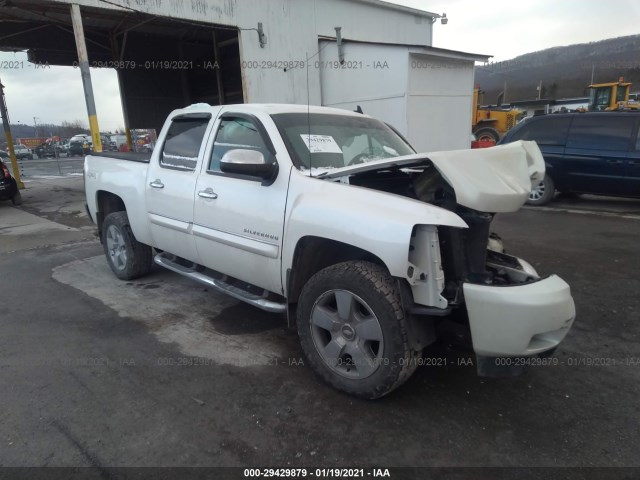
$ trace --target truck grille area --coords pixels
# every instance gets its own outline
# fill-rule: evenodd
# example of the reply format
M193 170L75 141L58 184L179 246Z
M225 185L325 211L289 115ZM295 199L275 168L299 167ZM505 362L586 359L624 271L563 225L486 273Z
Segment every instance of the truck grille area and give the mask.
M490 213L480 212L459 206L454 210L468 225L469 229L461 229L449 227L439 227L439 236L441 253L446 282L444 296L449 299L455 298L459 285L463 282L486 284L492 284L492 274L486 269L487 255L487 248L490 232L490 228L494 215Z

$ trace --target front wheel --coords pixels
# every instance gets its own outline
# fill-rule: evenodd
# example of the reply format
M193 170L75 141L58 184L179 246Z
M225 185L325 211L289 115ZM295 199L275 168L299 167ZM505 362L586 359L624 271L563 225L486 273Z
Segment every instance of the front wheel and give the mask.
M297 326L302 348L309 365L326 383L343 392L363 398L372 399L384 396L405 382L415 370L420 353L411 348L407 324L399 294L393 279L385 268L366 261L350 261L328 267L315 274L303 288L298 306Z
M473 132L475 136L478 141L493 141L494 143L498 143L500 139L500 134L495 128L489 127L478 128L475 132Z
M530 205L539 206L544 205L550 202L553 198L555 194L555 187L554 183L552 179L549 175L545 174L543 180L536 186L532 188L528 199L526 203Z
M137 241L131 230L126 212L120 211L107 215L102 226L102 241L105 254L110 267L114 274L121 280L131 280L140 277L149 273L152 266L152 251L150 247Z

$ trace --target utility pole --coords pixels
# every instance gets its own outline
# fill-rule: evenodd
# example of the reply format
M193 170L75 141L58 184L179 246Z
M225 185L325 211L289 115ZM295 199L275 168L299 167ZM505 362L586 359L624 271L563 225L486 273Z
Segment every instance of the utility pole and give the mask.
M0 116L2 120L10 157L12 167L15 180L19 189L24 189L25 187L20 177L19 167L16 159L10 127L9 118L4 95L4 87L0 80Z
M541 79L537 88L538 92L537 99L539 100L541 99L542 87L542 81Z

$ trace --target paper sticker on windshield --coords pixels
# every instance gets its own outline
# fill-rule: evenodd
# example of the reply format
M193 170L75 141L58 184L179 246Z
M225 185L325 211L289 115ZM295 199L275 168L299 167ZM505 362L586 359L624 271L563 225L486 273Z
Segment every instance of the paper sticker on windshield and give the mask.
M332 136L328 135L315 135L301 134L302 139L305 144L311 153L342 153L342 151Z

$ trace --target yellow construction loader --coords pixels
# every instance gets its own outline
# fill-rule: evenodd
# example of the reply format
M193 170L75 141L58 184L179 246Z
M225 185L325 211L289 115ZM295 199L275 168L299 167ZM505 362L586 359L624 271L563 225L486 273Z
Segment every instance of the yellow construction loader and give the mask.
M589 85L590 91L590 99L588 109L590 111L603 111L626 110L640 110L640 102L630 99L630 88L632 84L629 82L624 82L624 78L620 77L618 82L604 83Z
M480 92L479 88L474 88L472 122L472 132L478 141L482 142L491 141L497 143L503 135L517 123L524 114L524 112L515 108L510 108L479 106L479 100Z

